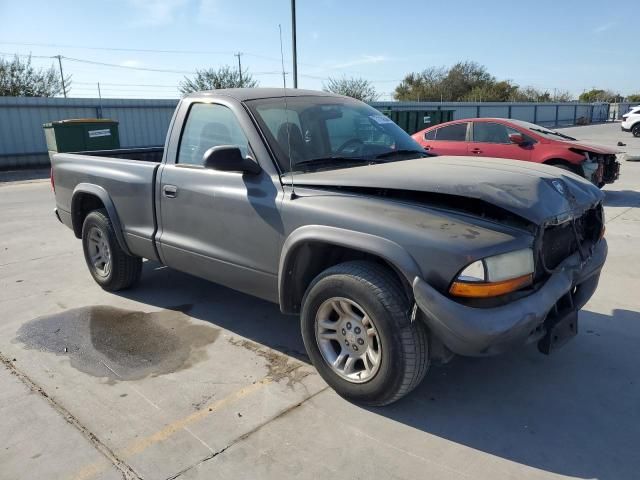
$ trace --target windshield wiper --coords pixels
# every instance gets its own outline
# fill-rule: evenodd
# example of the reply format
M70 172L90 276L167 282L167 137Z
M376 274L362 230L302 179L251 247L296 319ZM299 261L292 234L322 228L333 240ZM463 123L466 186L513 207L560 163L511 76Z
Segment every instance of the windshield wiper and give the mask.
M374 157L376 159L381 159L391 157L395 155L418 154L423 157L430 156L426 151L415 150L409 149L400 149L396 150L393 150L379 154Z
M320 167L335 164L349 166L355 164L370 164L381 163L374 159L359 157L351 157L332 156L328 157L322 157L305 160L294 163L294 168L303 165L307 166L311 165Z
M565 139L574 141L576 139L567 135L565 135L559 132L551 130L539 129L535 128L531 128L531 130L545 134L558 136Z

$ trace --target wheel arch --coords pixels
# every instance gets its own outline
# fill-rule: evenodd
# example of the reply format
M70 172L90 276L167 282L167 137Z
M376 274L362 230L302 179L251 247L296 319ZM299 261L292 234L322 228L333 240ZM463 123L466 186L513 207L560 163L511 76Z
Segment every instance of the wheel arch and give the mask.
M118 243L125 253L132 255L125 241L120 221L114 204L107 191L102 187L98 185L86 183L80 183L75 188L72 195L71 206L71 214L73 230L76 237L81 239L82 233L82 228L85 218L91 211L102 208L106 210L109 217L112 223Z
M382 237L335 227L311 225L298 228L285 241L280 258L278 279L279 283L279 304L283 313L299 313L303 297L309 284L319 273L332 266L345 261L360 259L370 260L385 266L398 280L410 299L412 295L411 283L420 273L419 267L411 255L398 244Z

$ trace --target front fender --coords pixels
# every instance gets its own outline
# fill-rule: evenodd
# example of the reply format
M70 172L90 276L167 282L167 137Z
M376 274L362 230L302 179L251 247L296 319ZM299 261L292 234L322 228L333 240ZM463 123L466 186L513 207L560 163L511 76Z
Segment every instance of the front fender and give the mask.
M102 187L98 185L87 183L79 183L73 190L71 202L71 212L73 229L76 237L81 238L82 226L83 220L80 215L81 211L80 209L79 200L83 194L92 195L100 199L107 212L114 229L117 241L122 249L129 255L131 254L124 237L121 223L114 204L108 192Z
M414 280L421 275L418 265L412 256L400 245L388 239L370 234L340 228L321 225L307 225L294 230L285 241L282 249L279 264L279 302L283 312L294 312L293 301L291 297L292 285L295 280L292 275L292 266L295 259L297 247L310 242L319 242L354 249L380 257L394 267L399 273L405 277L410 286Z

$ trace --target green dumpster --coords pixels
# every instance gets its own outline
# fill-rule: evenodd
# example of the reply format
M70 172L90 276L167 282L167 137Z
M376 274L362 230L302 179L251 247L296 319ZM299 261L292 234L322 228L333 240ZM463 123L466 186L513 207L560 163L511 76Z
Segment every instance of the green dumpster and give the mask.
M400 109L386 107L379 109L382 113L390 118L410 135L418 131L422 130L431 126L450 121L453 119L454 110L425 110L403 107Z
M68 120L55 121L43 124L48 151L57 153L70 152L103 150L120 148L118 126L118 122L110 119L70 119Z

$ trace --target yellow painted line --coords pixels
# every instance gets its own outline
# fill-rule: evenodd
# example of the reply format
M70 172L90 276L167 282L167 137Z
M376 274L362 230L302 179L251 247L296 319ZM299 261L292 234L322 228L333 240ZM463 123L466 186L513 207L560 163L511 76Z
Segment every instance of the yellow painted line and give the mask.
M144 451L154 445L166 440L172 436L177 432L227 406L256 392L273 381L269 378L264 378L258 382L248 385L209 405L187 416L177 420L171 423L162 429L146 437L137 440L131 443L121 451L116 452L118 458L126 459L136 455ZM75 475L71 477L75 480L87 480L94 477L108 468L113 464L104 460L87 466L80 470Z
M269 379L264 379L259 382L246 386L235 392L186 417L178 420L168 425L163 429L147 437L137 440L124 449L120 454L125 458L133 456L140 453L155 444L164 441L180 430L222 408L227 405L246 397L272 381Z

